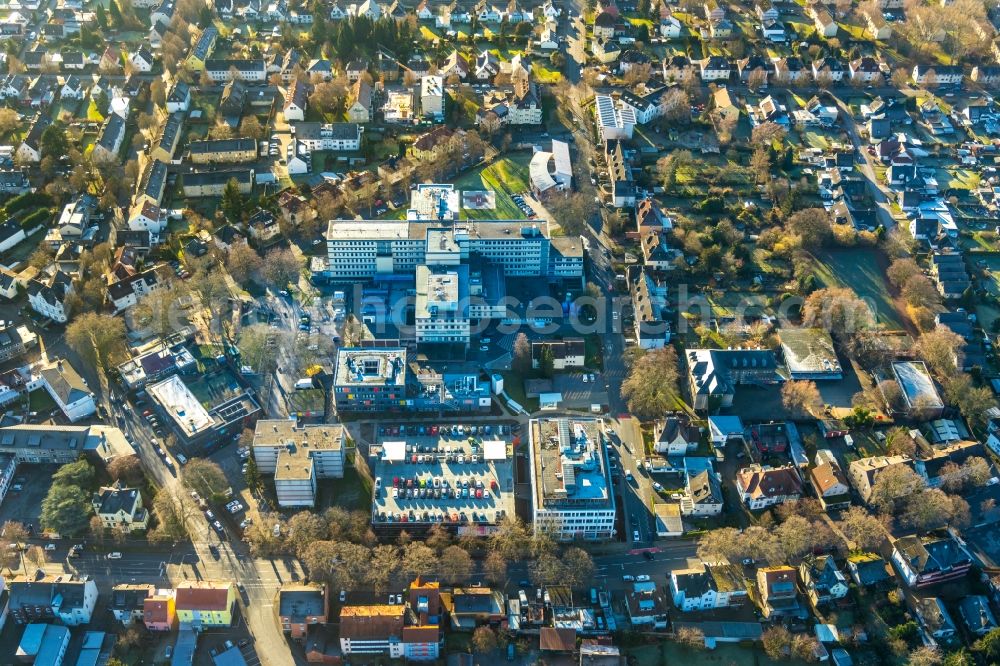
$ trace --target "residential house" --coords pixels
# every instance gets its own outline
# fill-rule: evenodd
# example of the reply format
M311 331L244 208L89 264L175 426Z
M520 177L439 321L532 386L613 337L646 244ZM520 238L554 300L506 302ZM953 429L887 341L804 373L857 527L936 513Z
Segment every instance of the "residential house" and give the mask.
M172 162L174 153L180 142L184 120L184 113L174 113L167 118L155 147L150 151L150 157L155 160L168 164Z
M727 59L721 56L710 56L700 62L700 74L702 81L708 82L719 81L725 81L729 79L732 71L732 63Z
M687 81L689 77L694 76L697 70L694 64L684 55L679 54L663 58L661 68L664 81L668 83L678 83Z
M775 80L786 81L790 84L798 84L804 81L808 78L809 70L805 65L800 58L792 56L778 59L773 62Z
M293 132L297 140L303 143L306 149L311 152L319 150L332 151L356 151L360 149L360 144L363 127L355 123L334 123L303 122L293 125Z
M532 355L532 367L536 369L541 367L546 354L551 354L553 369L559 371L574 368L583 368L585 363L585 346L583 338L568 338L561 340L549 340L533 342L531 347Z
M798 599L797 586L797 573L795 569L786 565L762 567L757 570L756 578L757 586L757 596L755 600L763 617L768 620L775 620L791 617L802 617L805 613Z
M224 171L192 172L185 174L183 182L183 192L186 197L216 197L222 195L230 181L235 181L240 193L246 195L250 194L253 188L254 180L254 169L233 169Z
M807 12L813 19L816 30L822 36L828 38L836 37L839 29L838 25L829 12L823 5L817 4L808 8Z
M167 632L172 631L177 627L176 596L174 589L157 590L157 591L145 599L143 605L143 622L147 630L155 632Z
M667 39L679 39L683 30L683 26L679 19L672 15L660 18L658 29L661 37Z
M959 603L959 613L970 633L974 636L980 637L990 632L998 627L995 617L990 606L988 597L981 595L970 595L961 599Z
M200 72L206 69L206 63L210 57L214 49L218 36L218 31L214 26L210 25L202 31L194 45L185 63L187 68L196 72Z
M52 124L51 116L47 113L43 113L36 116L31 125L27 133L16 151L16 156L20 162L25 162L36 163L40 162L42 156L41 139L42 134L46 128Z
M474 66L474 77L480 81L491 81L496 75L500 73L500 63L498 58L488 50L484 50L477 55Z
M879 473L885 469L898 465L912 466L912 460L907 456L901 455L893 456L876 456L857 459L850 462L848 469L848 476L852 484L864 502L868 502L870 498Z
M851 502L850 491L846 477L835 459L820 463L809 469L808 474L817 497L825 510L839 510L849 507Z
M89 624L96 606L98 595L97 583L92 579L82 580L77 579L71 574L35 576L16 576L7 581L7 610L17 624L22 625L34 622L49 622L58 620L67 626L79 626Z
M461 80L465 80L469 73L469 64L465 57L457 50L453 50L444 60L439 68L439 75L446 80L452 76L456 76Z
M326 624L328 620L329 596L328 586L324 583L286 583L278 590L276 603L279 622L284 632L294 640L304 641L310 629L317 625Z
M118 161L120 149L124 139L126 127L126 122L123 117L115 113L110 113L103 123L97 140L93 148L93 156L100 159Z
M125 626L129 626L136 622L142 622L144 615L145 600L157 592L155 586L147 584L117 584L112 589L110 608L115 618Z
M935 641L946 640L955 636L956 632L955 624L940 598L936 597L923 597L912 599L915 614L926 634Z
M80 77L74 74L65 78L60 89L60 99L67 100L74 100L79 101L83 99L86 94L86 90Z
M54 360L47 363L40 363L30 368L40 384L47 392L69 421L74 423L91 416L96 413L96 405L94 399L94 394L83 379L68 361L60 360Z
M654 438L653 449L662 455L673 456L682 456L697 449L700 437L699 429L693 425L688 417L684 415L672 415L655 423L653 434Z
M184 581L177 584L175 591L175 606L178 622L183 626L190 626L194 628L217 626L227 627L232 625L237 593L235 584L231 582L200 581Z
M297 121L304 121L308 103L308 97L311 91L311 85L300 79L294 79L287 87L282 110L286 122Z
M846 576L837 566L832 555L822 555L820 556L808 556L799 564L799 577L806 594L813 607L820 607L837 601L844 598L848 592L848 582Z
M827 56L814 60L811 67L814 80L822 80L825 78L833 82L839 82L843 80L846 70L842 62L835 58Z
M724 506L724 501L721 485L709 459L705 459L706 464L702 468L691 465L692 458L685 458L685 486L684 493L680 501L681 515L698 517L720 515Z
M402 634L404 626L405 607L400 605L369 605L367 606L343 606L340 611L339 621L340 627L340 642L341 652L345 655L382 653L393 659L403 658Z
M920 588L965 577L972 565L972 558L959 543L950 536L929 536L911 535L894 540L891 560L900 577L912 588Z
M973 67L970 78L977 83L984 86L995 86L1000 85L1000 67L994 66L989 66L977 65Z
M257 245L261 246L270 244L274 239L280 236L280 226L275 215L267 210L259 209L251 215L247 221L247 228L251 239L255 241Z
M782 21L775 19L767 19L762 21L760 28L762 35L766 40L777 43L785 43L788 39L788 32L785 25Z
M33 310L44 317L58 323L67 323L69 315L67 299L73 293L72 278L61 271L57 271L53 274L40 276L30 282L27 289L29 304Z
M879 586L892 578L887 562L880 555L871 552L851 553L847 559L847 567L851 577L859 587L866 588Z
M357 80L352 86L350 95L349 104L346 112L347 120L352 123L366 123L372 121L372 89L370 84L362 77Z
M609 39L614 37L617 20L617 16L606 10L595 16L593 27L593 36L595 40L600 39Z
M262 82L266 80L267 68L263 59L222 59L206 60L205 65L205 71L213 83L224 83L234 80L240 80L244 82Z
M228 164L252 162L257 159L258 145L256 140L251 138L234 138L230 139L213 139L193 141L189 144L188 160L192 163L199 165L224 163Z
M747 597L747 591L742 572L738 566L725 563L705 565L703 569L678 569L670 571L668 576L671 595L676 607L683 612L710 610L742 605Z
M317 214L316 210L308 204L307 200L302 195L290 190L284 190L279 194L277 202L280 214L285 221L291 224L296 225L304 221L309 221L315 218Z
M14 247L27 238L25 230L19 223L12 219L9 219L0 225L0 252L4 252Z
M25 168L13 168L9 169L0 169L0 193L11 195L16 195L30 192L32 188Z
M101 521L104 528L110 530L117 530L123 533L130 533L147 529L149 520L149 513L143 506L141 491L137 488L126 488L120 481L114 485L102 488L92 497L92 504L96 515Z
M862 9L859 13L865 24L867 31L874 40L881 41L885 41L892 37L892 30L891 26L886 20L881 10Z
M960 86L964 77L964 68L960 65L922 65L918 64L913 66L912 75L912 80L917 84L929 87L952 86Z
M147 73L152 70L154 63L153 55L149 47L142 43L129 57L134 72Z
M655 585L650 588L641 587L625 593L626 615L634 629L659 630L667 629L668 611L665 601Z
M761 510L780 503L801 498L802 494L802 481L796 468L790 464L780 467L761 466L755 464L741 470L736 475L736 485L741 500L751 510Z
M869 56L865 56L854 60L849 63L849 73L851 80L860 81L866 83L872 83L877 79L881 80L885 78L880 63L875 59Z

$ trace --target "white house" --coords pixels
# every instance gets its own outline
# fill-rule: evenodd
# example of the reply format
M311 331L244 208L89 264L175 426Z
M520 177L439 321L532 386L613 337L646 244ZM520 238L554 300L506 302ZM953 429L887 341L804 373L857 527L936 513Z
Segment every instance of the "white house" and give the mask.
M738 471L736 478L736 486L741 499L748 508L752 510L764 509L790 500L799 499L802 495L802 482L798 472L791 464L781 467L764 467L755 464Z
M31 281L27 288L30 307L39 314L58 323L67 323L69 314L66 302L68 296L73 293L72 279L65 273L58 271L50 277L42 276Z
M700 66L700 76L703 81L723 81L729 79L732 69L732 65L728 59L720 56L712 56L701 61Z
M671 15L661 19L659 23L659 30L661 37L668 39L676 39L680 37L682 32L682 24L677 18Z
M670 592L676 607L683 612L718 609L741 605L748 597L743 575L737 567L730 564L705 565L704 569L679 569L671 571L669 577Z
M86 382L66 360L56 360L46 364L41 364L32 368L33 374L37 374L43 386L59 407L69 421L74 422L84 419L96 413L96 405L93 393Z

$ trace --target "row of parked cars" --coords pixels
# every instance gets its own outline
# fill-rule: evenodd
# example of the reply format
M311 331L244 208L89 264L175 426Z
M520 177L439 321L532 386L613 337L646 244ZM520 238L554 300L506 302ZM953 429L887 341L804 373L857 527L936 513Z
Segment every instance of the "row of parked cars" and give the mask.
M473 425L432 425L428 426L418 425L379 426L378 435L395 436L399 435L428 436L437 436L446 438L463 439L470 436L483 435L501 435L512 434L519 429L519 425L511 426L502 424L477 426Z
M418 522L429 523L465 523L469 522L478 523L498 523L505 516L505 510L501 509L489 512L483 511L471 511L468 515L465 511L455 512L424 511L420 512L411 510L407 512L379 512L375 517L377 522L389 522L414 523Z

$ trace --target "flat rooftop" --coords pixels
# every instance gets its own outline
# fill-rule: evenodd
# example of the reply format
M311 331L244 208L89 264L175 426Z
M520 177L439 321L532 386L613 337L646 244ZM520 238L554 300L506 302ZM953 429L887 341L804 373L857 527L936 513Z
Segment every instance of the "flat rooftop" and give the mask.
M459 201L459 192L451 184L421 184L411 190L410 207L408 211L408 218L422 220L448 220L457 219L460 210Z
M212 427L213 421L206 408L202 405L179 377L175 375L163 381L148 386L147 391L175 421L181 429L190 436Z
M334 375L334 386L396 386L401 387L405 385L406 353L404 348L369 349L365 348L342 348L338 350Z
M441 222L434 220L389 221L381 220L331 220L328 226L327 241L359 241L374 242L378 240L426 240L429 229L443 229ZM473 240L531 238L545 238L549 236L547 225L543 220L477 220L456 222L454 231L455 237L466 237Z
M531 450L534 471L533 488L536 498L536 506L550 508L578 506L582 508L594 508L613 504L606 460L606 451L601 420L585 418L533 419L530 424Z
M781 328L778 332L786 367L790 373L797 374L802 373L840 375L842 371L841 364L834 349L832 338L828 332L820 328Z
M514 515L513 471L512 448L510 442L495 435L452 435L450 424L438 426L437 434L430 434L434 428L425 426L428 435L381 435L371 450L369 462L373 475L381 481L373 496L373 522L381 525L405 522L430 523L434 522L455 523L496 524L501 515Z
M293 446L298 449L313 450L337 450L342 447L344 438L344 427L340 424L316 424L300 425L293 419L261 420L257 422L255 428L253 446Z

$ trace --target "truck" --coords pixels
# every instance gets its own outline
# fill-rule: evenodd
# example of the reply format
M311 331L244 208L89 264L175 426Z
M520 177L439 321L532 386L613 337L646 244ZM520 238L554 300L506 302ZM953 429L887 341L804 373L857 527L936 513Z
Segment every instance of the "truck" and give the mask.
M305 390L314 388L313 380L310 378L301 378L295 382L294 388L297 390Z

